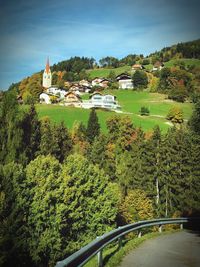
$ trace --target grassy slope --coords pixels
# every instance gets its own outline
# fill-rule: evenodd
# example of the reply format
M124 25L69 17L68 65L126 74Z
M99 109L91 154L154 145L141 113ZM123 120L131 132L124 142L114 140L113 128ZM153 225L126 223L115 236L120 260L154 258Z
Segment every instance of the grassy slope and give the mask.
M177 105L181 107L184 112L184 118L188 119L191 114L192 110L192 105L189 103L184 103L166 102L163 95L155 93L141 92L136 92L129 90L117 90L113 91L106 91L109 93L116 95L120 105L122 106L122 111L129 113L128 116L130 116L135 126L144 128L142 130L148 131L152 129L155 125L159 125L165 133L169 126L166 123L165 117L169 110L172 106ZM57 105L37 105L37 109L40 118L44 116L48 116L55 122L64 121L66 126L69 128L71 128L75 120L82 121L86 126L89 115L90 111L84 109L69 107L65 107ZM106 120L110 117L116 113L108 111L104 111L98 110L97 112L99 119L103 132L106 132ZM144 117L139 116L139 111L141 106L145 106L149 108L151 116L147 117L143 116ZM120 116L124 116L127 114L120 114Z
M200 66L200 60L198 59L179 59L178 61L184 61L187 67L188 66L194 65L196 66ZM174 65L177 61L178 60L173 59L169 61L164 64L166 67L170 67L174 66Z
M192 105L188 103L181 103L169 102L164 100L164 95L154 93L150 94L146 92L136 92L128 90L117 90L113 91L110 91L111 94L115 94L119 103L122 107L122 111L132 114L128 114L132 119L135 126L144 128L142 130L148 131L152 129L155 125L159 125L162 130L166 132L169 126L166 123L165 118L170 108L175 105L181 107L184 113L184 119L188 119L192 112ZM48 116L55 122L64 121L66 126L71 129L75 120L82 121L86 126L90 111L88 110L69 107L64 107L56 105L37 105L37 108L40 118L44 116ZM116 75L126 71L130 73L132 67L128 66L124 66L114 69L110 69L102 68L97 69L89 70L90 78L99 77L107 77L111 70L115 72ZM97 111L99 119L103 132L106 132L106 120L114 114L113 112L100 111ZM139 116L139 111L142 106L145 106L149 108L151 116L147 117L143 117ZM181 59L188 65L193 65L200 66L200 60L196 59ZM171 60L164 65L171 68L177 60ZM145 66L145 68L150 70L153 66L150 64ZM87 95L83 95L83 99L87 99ZM120 114L121 116L125 116L124 114Z
M129 72L129 74L131 70L131 66L127 66L127 65L122 67L109 69L105 68L94 69L92 70L88 70L89 75L90 73L90 78L101 77L105 77L105 78L109 75L110 71L114 71L116 75L120 74L123 72ZM185 62L186 66L192 65L199 66L200 66L200 60L198 59L180 59L180 60ZM173 59L169 61L164 63L164 64L166 67L170 67L174 66L174 64L178 61L175 59ZM146 69L150 71L151 69L152 71L153 65L151 64L149 64L144 66L145 68Z
M90 70L88 71L90 75L90 79L91 77L92 79L96 77L105 77L105 78L109 75L110 71L114 71L116 75L121 74L121 73L127 71L125 72L130 72L131 70L131 66L124 66L122 67L109 69L105 68L102 68Z

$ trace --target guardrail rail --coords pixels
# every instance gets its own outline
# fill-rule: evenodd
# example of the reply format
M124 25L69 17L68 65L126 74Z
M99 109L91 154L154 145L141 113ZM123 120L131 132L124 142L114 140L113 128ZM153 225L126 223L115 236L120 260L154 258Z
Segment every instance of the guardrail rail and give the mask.
M183 224L187 223L192 219L190 218L164 218L162 219L156 219L136 222L136 223L126 225L113 230L99 237L98 237L90 243L79 250L67 258L61 261L57 261L56 267L80 267L82 266L91 259L94 255L98 254L98 266L101 267L103 266L103 258L102 254L103 248L110 244L112 242L116 240L120 241L119 242L119 246L121 246L121 241L123 237L124 236L129 233L133 231L138 230L138 237L142 236L141 235L141 229L143 228L155 226L159 226L159 232L162 232L162 226L168 224L180 224L180 228L182 229L183 228Z

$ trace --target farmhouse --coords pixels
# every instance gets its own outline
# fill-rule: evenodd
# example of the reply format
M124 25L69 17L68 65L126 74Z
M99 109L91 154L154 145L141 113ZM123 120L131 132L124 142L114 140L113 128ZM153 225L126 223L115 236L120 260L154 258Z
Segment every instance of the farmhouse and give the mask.
M104 78L96 78L92 80L92 86L99 86L105 88L109 87L108 86L109 81L110 82L108 79Z
M164 66L164 64L162 62L158 61L153 65L153 67L152 71L156 71L161 70Z
M82 79L84 80L79 81L79 85L86 87L90 87L90 82L86 80Z
M135 72L136 70L140 70L144 69L144 66L140 64L134 64L132 67L132 71Z
M118 80L119 85L119 89L132 89L133 87L133 85L132 80L130 75L123 73L119 75L116 78L117 82Z
M64 104L67 105L74 105L72 106L80 107L81 101L82 103L80 96L76 94L73 92L69 92L65 95Z

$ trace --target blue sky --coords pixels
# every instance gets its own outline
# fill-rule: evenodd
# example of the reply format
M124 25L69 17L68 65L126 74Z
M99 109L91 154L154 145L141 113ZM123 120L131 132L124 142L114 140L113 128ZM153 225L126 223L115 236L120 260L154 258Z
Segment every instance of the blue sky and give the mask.
M34 0L0 0L0 89L6 89L12 82L16 82L27 76L44 68L45 62L48 55L50 58L50 64L56 63L74 56L84 56L93 57L97 60L105 56L114 56L120 58L129 54L142 54L146 55L167 46L180 42L192 40L200 38L200 32L199 28L200 22L200 0L89 0L48 0L44 1Z

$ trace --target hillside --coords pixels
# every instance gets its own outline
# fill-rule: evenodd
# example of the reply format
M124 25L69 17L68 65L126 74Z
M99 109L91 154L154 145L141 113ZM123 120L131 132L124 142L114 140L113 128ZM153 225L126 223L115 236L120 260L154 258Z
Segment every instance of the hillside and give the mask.
M118 101L121 106L124 113L119 115L123 116L127 115L131 117L133 124L137 127L141 127L145 131L151 131L154 126L159 125L162 131L166 132L169 127L168 122L165 118L169 111L173 106L179 106L183 110L184 118L187 120L190 116L192 112L192 103L178 103L171 101L165 100L165 95L156 93L141 92L137 92L124 90L116 90L114 91L107 91L107 93L111 93L116 95ZM57 105L37 105L37 110L40 118L45 116L49 116L51 120L57 123L63 121L68 128L72 128L74 121L82 121L86 126L90 111L84 109L69 107L65 107ZM108 111L97 110L98 117L102 128L103 132L106 132L106 120L110 117L116 113ZM143 106L147 106L150 111L150 116L140 116L139 110Z

